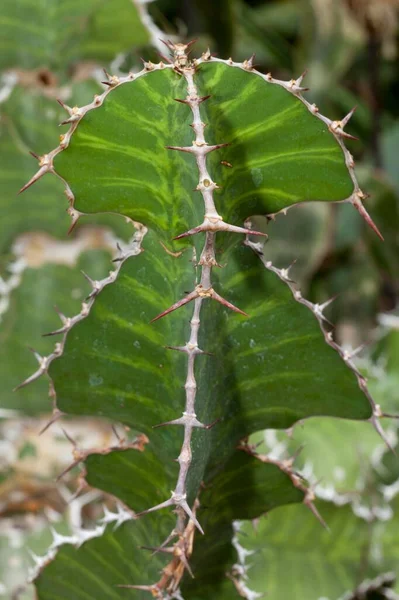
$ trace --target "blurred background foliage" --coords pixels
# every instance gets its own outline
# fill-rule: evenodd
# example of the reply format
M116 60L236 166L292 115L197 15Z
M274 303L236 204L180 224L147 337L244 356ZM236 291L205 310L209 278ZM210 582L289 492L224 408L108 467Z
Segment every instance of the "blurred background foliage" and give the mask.
M292 266L291 275L308 298L320 303L336 296L328 311L336 339L349 351L360 348L355 360L368 377L371 390L384 411L399 415L399 321L398 300L399 172L397 156L399 149L399 81L398 40L399 0L157 0L151 3L128 0L47 1L3 0L0 11L0 203L2 216L0 227L0 373L1 377L0 420L0 597L31 599L33 591L25 582L33 562L28 551L43 554L51 539L50 526L65 534L84 523L94 523L101 514L101 502L112 507L113 499L87 488L74 500L79 484L79 469L72 470L59 484L53 479L71 461L71 448L58 422L38 437L53 408L46 380L15 394L11 390L35 368L35 357L28 348L32 345L41 355L51 351L54 341L40 335L61 326L54 305L69 316L74 313L88 291L81 269L98 279L108 271L117 243L123 244L132 232L122 219L110 216L82 219L70 236L66 236L70 221L61 183L51 176L16 199L17 190L30 178L35 164L28 151L41 155L57 144L57 127L66 114L55 101L58 97L71 106L86 104L101 90L102 67L115 74L141 69L141 56L158 62L160 53L167 53L159 38L196 39L195 53L209 48L222 57L243 60L255 53L256 68L281 79L291 79L306 71L307 98L332 119L340 119L357 106L348 131L360 139L347 144L354 157L362 188L371 195L365 204L386 240L382 244L350 205L303 205L271 220L258 216L258 225L270 234L264 252L278 267ZM270 600L293 597L298 600L399 598L398 547L399 516L395 512L399 491L399 463L368 425L313 418L288 432L263 432L254 436L266 452L283 459L303 446L295 465L312 482L331 533L320 531L318 523L292 506L290 541L296 536L294 548L280 533L287 508L277 511L257 529L248 531L243 545L254 551L267 539L248 570L249 586L256 590L266 577ZM109 423L68 418L63 425L81 447L100 448L118 441ZM396 421L383 422L392 446L397 444ZM288 565L294 565L291 578L280 584ZM302 577L312 564L315 577Z

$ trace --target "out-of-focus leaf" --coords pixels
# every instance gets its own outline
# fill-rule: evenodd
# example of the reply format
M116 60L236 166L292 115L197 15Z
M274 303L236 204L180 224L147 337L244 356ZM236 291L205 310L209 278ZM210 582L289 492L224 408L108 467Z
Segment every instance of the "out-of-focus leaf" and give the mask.
M27 0L3 0L0 24L1 54L0 69L17 67L28 69L43 67L58 70L64 69L75 60L94 59L101 61L111 61L118 52L129 50L133 45L137 47L149 42L149 33L141 21L135 2L131 0L114 0L110 3L99 0L86 0L82 2L78 0L57 0L34 2Z
M55 338L43 338L42 334L61 328L62 324L54 308L56 305L66 316L71 316L79 312L81 303L92 289L80 271L90 272L94 279L105 276L110 266L110 252L94 249L84 253L79 257L77 266L73 267L54 262L42 265L37 268L27 268L20 276L21 280L16 289L11 291L2 318L0 333L0 376L2 381L1 402L2 408L16 409L26 414L35 414L41 412L51 412L52 406L48 394L48 381L43 379L34 387L25 388L14 394L13 389L26 378L26 374L36 368L38 362L28 348L33 346L42 356L50 353L54 346ZM101 242L101 235L93 230L92 239L95 248L96 238ZM38 241L38 250L40 256L40 246ZM68 252L68 245L64 251Z

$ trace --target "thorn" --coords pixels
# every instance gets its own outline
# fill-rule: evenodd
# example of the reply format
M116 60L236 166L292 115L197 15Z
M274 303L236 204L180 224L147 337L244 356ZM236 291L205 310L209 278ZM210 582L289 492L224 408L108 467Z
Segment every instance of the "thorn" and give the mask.
M37 160L40 161L40 156L33 152L34 151L29 151L29 154Z
M341 127L344 128L347 124L353 115L356 110L357 110L357 106L354 106L352 110L341 120Z
M194 515L192 511L186 501L187 500L184 500L179 502L179 506L181 506L181 507L192 521L199 531L204 535L204 532L200 524Z
M368 225L369 225L382 241L384 241L384 238L361 202L367 197L361 190L357 190L359 191L354 193L351 199L351 202L358 211Z
M64 428L61 428L62 431L66 438L71 444L75 449L77 447L77 443L76 442L67 432Z
M42 337L48 337L65 333L69 328L68 326L64 326L60 328L51 332L46 333L42 334Z
M50 426L54 423L60 418L66 414L62 412L57 408L55 408L53 412L53 414L49 421L48 421L40 431L38 435L40 436L45 433Z
M184 424L184 420L183 417L180 417L180 418L165 422L160 423L156 425L152 425L153 429L171 425L182 425Z
M351 117L355 109L352 109L345 118L341 121L332 121L329 126L329 130L333 133L342 137L358 141L359 138L345 132L344 129L345 126Z
M160 56L161 59L169 64L172 64L172 61L167 57L161 53L159 52L157 52L157 55Z
M331 533L331 531L329 527L322 517L311 499L307 499L305 496L304 504L309 508L316 518L325 529L330 533ZM312 493L311 498L313 498L313 494Z
M224 223L221 219L216 222L213 222L209 219L205 219L205 221L200 225L173 238L173 240L177 240L186 237L205 231L219 231L250 235L260 236L268 238L268 234L261 232Z
M323 303L321 304L315 303L317 304L313 304L313 310L316 316L320 317L322 319L326 322L334 328L334 324L330 322L324 314L324 311L331 303L335 301L337 297L341 295L340 293L337 293L329 299Z
M193 300L197 298L199 295L197 291L193 291L184 298L174 304L168 309L158 315L149 322L152 323L183 306Z
M17 195L19 195L29 188L32 185L37 181L46 173L50 170L50 168L49 164L46 164L40 167L40 168L34 176L20 189Z
M189 41L186 45L186 49L190 49L192 45L193 45L197 42L199 38L194 38L193 40Z
M59 481L69 472L81 462L81 459L79 458L73 462L67 467L57 476L56 481L57 482Z
M66 324L69 320L60 310L58 306L56 306L55 304L54 309L60 318L63 324Z
M15 392L25 387L40 377L45 371L44 371L41 366L38 370L29 377L15 387L13 390Z
M117 587L120 588L130 589L134 589L142 591L146 591L150 592L153 596L154 597L160 597L159 595L161 592L160 588L155 584L149 585L136 585L122 584L118 584Z
M185 553L182 549L178 548L180 551L179 553L175 553L183 564L185 568L193 579L195 578L192 570L190 566L187 558Z
M81 272L85 278L89 283L93 289L97 289L97 286L95 281L87 274L82 270L81 271Z
M216 292L213 289L211 297L215 300L221 304L234 311L247 317L249 317L249 315L222 297Z
M205 425L204 424L204 429L209 430L213 428L217 423L221 421L222 418L220 417L218 418L209 424Z
M300 87L302 82L304 78L307 74L308 73L308 69L305 69L305 70L296 81L296 85L299 87Z
M81 213L80 213L71 207L68 209L68 213L71 217L72 222L67 232L67 236L68 234L69 236L75 227L79 219Z
M186 346L165 346L165 349L174 350L185 353L187 353L187 351Z
M392 414L383 412L381 415L381 417L395 419L399 419L399 415L397 414Z
M36 359L39 364L41 365L43 361L43 357L33 348L32 347L28 347L28 349L32 352Z
M207 96L200 97L195 101L199 104L200 104L205 101L211 97L211 95L207 95ZM191 100L175 98L174 100L181 103L191 105L192 101Z
M56 100L61 107L62 107L71 117L73 113L73 109L66 104L59 98L56 99Z
M166 149L180 151L189 153L194 154L207 154L213 151L230 145L230 143L225 143L221 144L213 145L194 146L196 145L184 147L174 146L165 146Z
M135 518L139 518L143 516L152 512L166 508L175 504L172 498L170 498L170 499L153 507L140 512L135 514Z
M374 428L385 444L390 451L397 457L397 453L395 449L391 444L382 427L379 421L379 417L374 414L373 415L370 419L371 422Z
M245 69L251 70L252 69L254 65L253 62L255 58L255 53L253 53L250 58L243 61L243 65Z
M163 548L167 546L170 541L177 536L179 536L179 532L175 529L172 530L172 531L165 540L159 547L155 549L152 555L153 556L163 549Z

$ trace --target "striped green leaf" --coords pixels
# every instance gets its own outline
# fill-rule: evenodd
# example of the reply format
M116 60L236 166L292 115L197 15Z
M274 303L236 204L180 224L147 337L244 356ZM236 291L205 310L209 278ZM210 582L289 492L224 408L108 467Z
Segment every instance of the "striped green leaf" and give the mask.
M200 204L198 192L192 191L199 181L193 157L185 153L166 150L166 146L192 146L193 133L189 126L192 119L189 107L176 102L175 98L185 99L186 93L185 79L170 69L152 71L134 81L125 83L113 89L100 107L86 113L66 150L56 156L54 163L58 173L67 180L75 196L75 208L84 213L107 211L123 214L165 233L170 237L199 224L194 205ZM213 178L222 188L216 197L217 209L225 220L239 225L250 215L273 213L299 202L314 200L335 201L348 198L353 191L353 184L346 166L342 150L325 123L313 116L299 99L280 86L268 83L252 73L220 63L203 63L196 76L200 95L212 97L202 104L204 122L208 124L207 133L208 144L230 143L228 147L209 155L209 168Z
M83 2L76 0L45 0L38 2L30 0L4 0L0 20L0 69L17 67L28 69L43 67L62 71L75 60L92 59L104 61L111 61L117 54L148 43L150 37L147 29L141 21L137 7L132 0L113 0L112 3L99 0L87 0Z

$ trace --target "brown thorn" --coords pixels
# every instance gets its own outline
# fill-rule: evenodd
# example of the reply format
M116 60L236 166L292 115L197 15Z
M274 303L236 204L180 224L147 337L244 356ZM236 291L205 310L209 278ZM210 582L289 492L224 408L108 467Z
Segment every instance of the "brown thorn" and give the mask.
M320 514L316 507L313 503L312 501L306 501L305 499L304 504L309 508L316 518L325 529L330 533L331 533L331 531L329 527Z
M25 191L26 190L43 176L49 169L48 165L46 165L41 167L33 177L20 189L17 195L19 195Z
M81 462L81 459L77 459L67 467L57 476L56 481L57 482L59 481L69 472Z
M182 501L184 502L179 503L179 505L193 522L194 524L200 532L204 535L204 532L200 524L193 513L188 504L186 501Z
M40 436L46 432L48 428L60 418L66 414L57 409L58 408L54 409L52 417L50 419L44 426L40 431L38 435Z
M204 429L209 430L214 427L217 423L221 421L221 419L223 418L219 417L211 423L204 426Z
M153 507L150 508L135 514L135 517L138 518L155 511L160 510L169 506L175 505L171 497L170 499Z
M154 549L152 556L156 555L159 551L162 551L164 547L166 547L169 542L175 537L179 535L178 530L177 532L174 528L172 531L165 540L160 546Z
M344 131L335 132L342 137L356 141L359 141L359 138L348 133Z
M40 160L40 156L33 152L34 151L29 151L29 154L37 160L39 161Z
M189 104L189 102L185 99L174 98L175 101L183 104Z
M117 584L117 586L115 587L129 589L134 589L138 590L151 592L151 593L155 598L154 593L154 592L158 595L161 591L156 584L150 585L137 585L121 584Z
M188 49L197 42L199 38L194 38L193 40L189 41L186 45L186 49Z
M41 337L48 337L65 333L68 329L68 327L67 326L63 326L57 330L54 330L54 331L42 334Z
M190 230L178 235L179 236L174 237L173 240L177 240L193 235L202 231L203 231L203 226L201 225Z
M76 225L77 224L79 219L79 215L75 217L72 217L72 222L67 232L67 235L70 235L74 229Z
M249 317L249 315L222 297L216 292L213 289L212 295L211 297L218 302L224 306L234 311L247 317Z
M167 57L161 53L159 52L157 52L157 55L161 57L160 58L169 64L172 64L172 61Z
M378 417L377 417L373 415L370 420L374 428L389 450L397 457L397 453L395 449L391 444L388 439L379 421Z
M40 367L38 370L26 379L21 383L16 386L13 390L13 392L15 392L25 387L40 377L44 372Z
M165 146L165 149L174 150L188 153L192 153L193 151L192 147L187 147L169 146Z
M182 551L178 556L178 557L183 564L185 568L193 579L195 578L192 570L190 566L187 558L184 552Z
M64 428L61 428L63 433L68 441L69 441L74 448L78 447L76 442L67 432Z
M183 306L193 300L197 298L199 295L197 291L193 291L184 298L174 304L169 308L158 315L149 322L152 323Z
M382 417L395 419L399 419L399 415L396 414L382 413Z
M64 110L70 114L71 112L71 110L69 106L64 103L61 99L57 98L56 100Z
M211 94L204 96L199 98L198 101L199 104L205 101L210 98L211 98Z
M378 228L375 224L365 208L361 202L362 201L358 201L354 200L356 201L351 201L351 202L358 211L365 221L378 236L382 241L385 241L384 238Z

